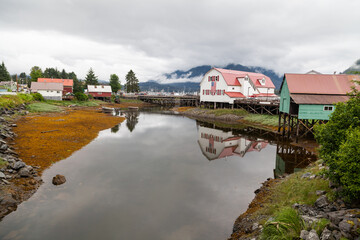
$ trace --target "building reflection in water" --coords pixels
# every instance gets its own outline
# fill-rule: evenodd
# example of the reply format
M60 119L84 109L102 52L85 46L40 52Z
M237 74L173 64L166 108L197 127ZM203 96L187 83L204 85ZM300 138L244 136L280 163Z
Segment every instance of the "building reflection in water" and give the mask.
M198 142L200 147L203 154L208 160L212 160L219 159L231 156L236 156L243 157L246 153L254 151L260 151L265 148L268 144L267 140L257 138L255 140L239 134L234 134L233 131L226 131L219 129L214 128L210 128L203 126L198 126Z
M277 146L276 161L276 166L274 170L274 177L278 177L293 173L298 171L306 167L317 159L316 155L312 152L309 151L304 148L292 145L287 142L278 142Z
M272 145L276 145L276 159L269 159L271 162L275 160L274 169L274 178L276 178L296 172L306 167L317 159L315 154L301 147L292 145L288 142L278 141L279 137L277 134L254 128L248 126L239 129L225 128L218 127L214 124L198 121L197 120L198 138L198 143L203 154L209 161L224 158L231 156L235 156L244 157L247 152L259 152L270 144Z

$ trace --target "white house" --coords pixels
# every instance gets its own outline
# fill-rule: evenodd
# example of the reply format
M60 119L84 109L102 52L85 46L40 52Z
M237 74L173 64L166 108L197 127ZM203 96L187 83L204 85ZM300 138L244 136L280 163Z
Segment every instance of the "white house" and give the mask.
M198 143L203 154L208 160L212 160L219 159L232 156L236 156L243 157L246 153L254 151L260 151L268 145L266 141L261 139L255 140L250 140L244 137L235 135L230 131L226 132L221 130L199 126L198 131Z
M51 100L62 100L63 85L62 83L44 82L31 82L31 92L36 92L41 94L44 98L44 99Z
M277 96L274 94L275 86L269 77L260 73L247 72L215 68L211 68L204 76L200 84L200 102L226 103L233 104L235 99L250 98L272 98Z
M109 98L111 97L112 89L110 85L89 85L87 86L88 92L88 94L92 95L94 98L98 98L102 99Z

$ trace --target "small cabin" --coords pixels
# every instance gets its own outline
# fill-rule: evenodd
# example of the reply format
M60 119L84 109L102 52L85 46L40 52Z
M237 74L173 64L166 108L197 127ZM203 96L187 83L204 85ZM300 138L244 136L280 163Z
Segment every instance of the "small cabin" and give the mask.
M110 98L112 93L112 89L110 85L89 85L87 86L88 92L88 94L97 99L100 99L105 100Z
M52 83L62 83L63 85L63 95L66 95L68 93L73 93L73 79L64 79L46 78L38 78L37 82Z
M61 102L63 95L63 85L62 83L44 82L31 82L31 92L34 93L39 93L47 100L60 100Z
M345 102L350 98L346 94L352 91L351 87L355 86L353 80L360 80L360 76L356 75L336 74L287 74L284 75L280 90L280 103L279 110L280 114L279 119L279 131L283 130L283 132L288 131L289 136L291 131L301 132L301 127L307 132L312 132L314 126L318 121L323 122L329 120L331 114L335 109L336 102Z

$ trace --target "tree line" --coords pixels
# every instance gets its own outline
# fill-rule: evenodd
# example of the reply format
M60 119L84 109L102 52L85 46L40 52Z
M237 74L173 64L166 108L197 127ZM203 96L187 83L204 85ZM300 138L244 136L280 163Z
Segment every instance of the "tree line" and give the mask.
M73 79L73 92L75 93L79 92L83 93L85 88L87 88L87 85L99 85L98 77L95 74L92 68L90 68L84 80L80 80L74 72L67 72L63 68L61 72L56 68L47 68L43 71L39 66L34 66L30 69L30 73L28 76L25 72L21 72L18 77L17 74L11 75L8 71L3 61L0 67L0 81L14 81L18 80L19 83L26 84L30 87L32 82L36 82L40 78L48 78L69 79ZM117 74L111 74L109 80L112 91L116 93L119 89L120 90L124 87L125 92L139 92L139 81L132 70L130 70L125 77L125 82L124 86L122 86Z

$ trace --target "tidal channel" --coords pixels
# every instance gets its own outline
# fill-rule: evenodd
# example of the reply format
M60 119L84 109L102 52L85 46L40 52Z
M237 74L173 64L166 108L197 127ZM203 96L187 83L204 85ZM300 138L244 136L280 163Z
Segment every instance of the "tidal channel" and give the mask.
M107 130L101 131L95 140L68 158L55 164L43 173L44 183L30 199L20 205L17 210L4 218L0 225L0 239L78 239L162 239L166 240L207 239L226 239L230 236L235 219L244 212L254 196L254 192L266 179L292 172L307 165L313 158L306 150L278 144L272 137L248 127L233 129L216 127L212 124L197 121L179 116L134 111L124 114L127 120L119 125ZM51 180L57 174L63 174L67 180L65 184L57 186L52 185Z

